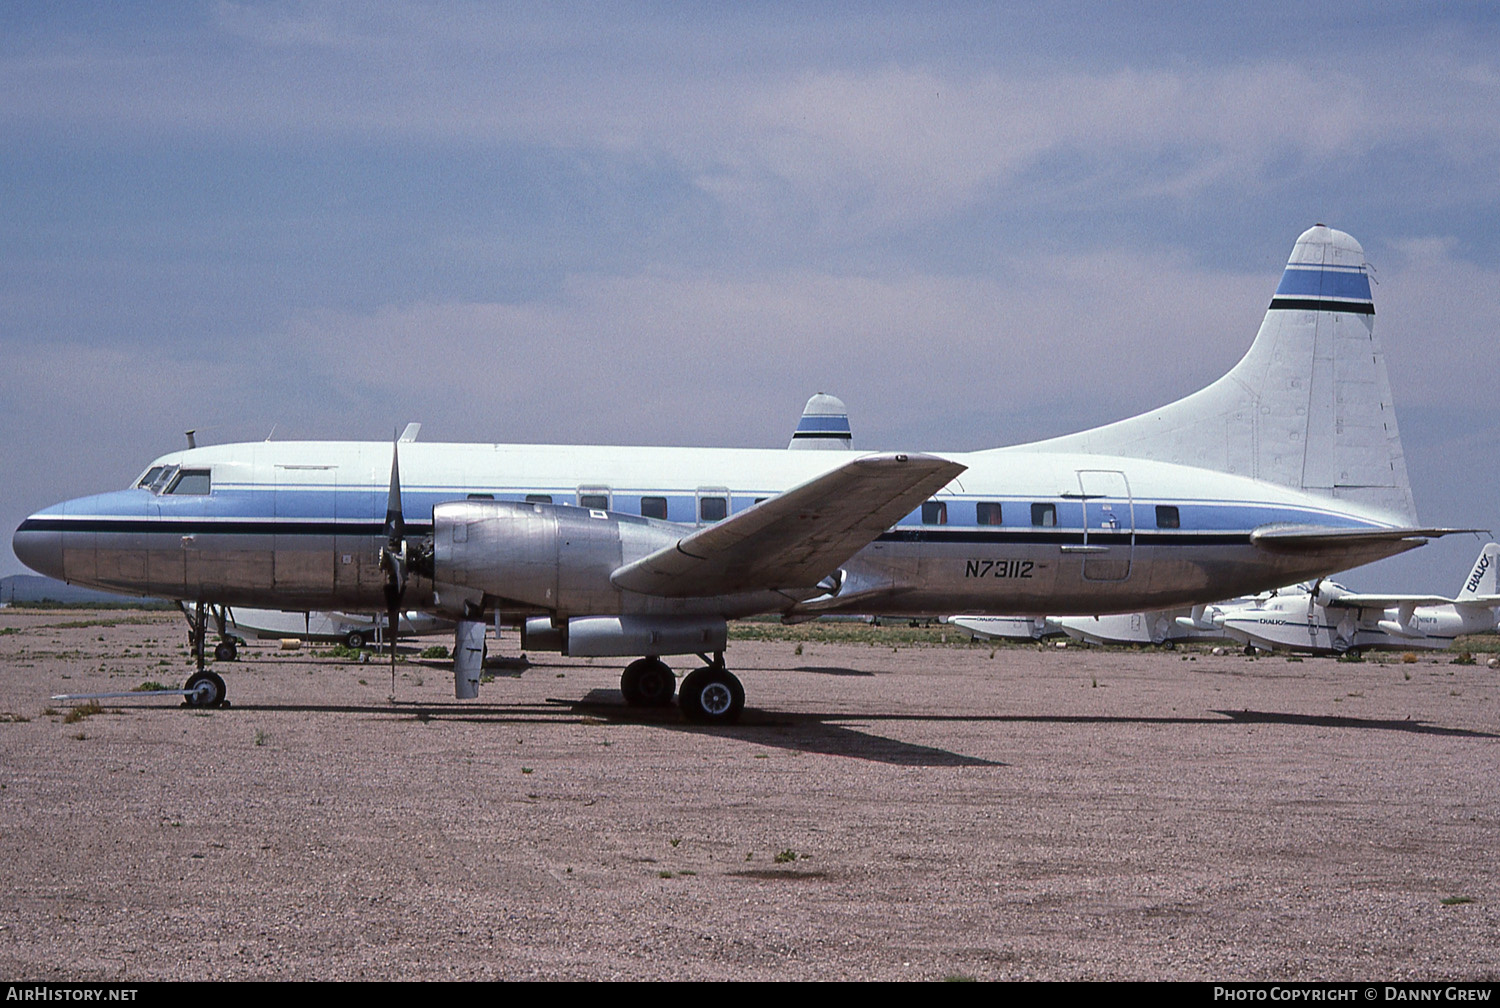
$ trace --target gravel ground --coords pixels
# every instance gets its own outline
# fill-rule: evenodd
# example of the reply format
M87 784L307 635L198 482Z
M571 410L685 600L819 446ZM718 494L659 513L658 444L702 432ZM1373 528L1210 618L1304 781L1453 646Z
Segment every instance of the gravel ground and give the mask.
M1426 655L1413 664L1130 650L736 643L728 656L750 693L744 723L731 729L688 728L675 713L625 710L613 660L494 661L479 702L456 703L445 663L407 658L394 692L385 666L252 645L227 672L232 709L204 712L149 698L104 701L104 711L71 723L49 693L129 689L151 679L179 686L187 671L184 629L175 614L48 612L0 610L0 975L11 980L402 979L1186 979L1255 980L1500 979L1500 671Z

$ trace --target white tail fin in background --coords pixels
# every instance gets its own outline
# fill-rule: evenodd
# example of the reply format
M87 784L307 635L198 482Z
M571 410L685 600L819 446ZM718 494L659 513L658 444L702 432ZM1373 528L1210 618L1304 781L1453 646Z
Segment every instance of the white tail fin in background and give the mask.
M850 449L852 445L852 434L847 408L841 399L824 393L817 393L808 400L788 447L792 449Z
M1145 414L1087 431L1020 446L1013 450L1066 451L1153 459L1238 474L1354 503L1404 526L1417 524L1382 348L1373 330L1374 307L1363 249L1349 234L1318 225L1300 235L1253 345L1228 374L1201 391Z
M1460 591L1454 600L1459 603L1472 602L1482 599L1494 600L1500 593L1497 589L1497 570L1500 570L1500 544L1490 542L1483 547L1472 569L1465 579ZM1493 605L1494 601L1488 601L1484 604Z

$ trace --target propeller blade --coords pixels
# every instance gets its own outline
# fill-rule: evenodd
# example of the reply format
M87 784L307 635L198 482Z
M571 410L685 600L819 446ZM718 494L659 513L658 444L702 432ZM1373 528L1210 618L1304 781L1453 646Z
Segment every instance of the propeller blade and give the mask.
M392 687L391 691L394 698L396 670L395 642L401 602L406 588L406 547L399 472L399 442L394 442L385 528L387 542L381 552L381 564L386 573L384 592L387 609L386 633L390 659Z
M400 486L399 463L399 446L393 443L393 451L385 527L388 544L392 550L398 549L404 534L404 522Z

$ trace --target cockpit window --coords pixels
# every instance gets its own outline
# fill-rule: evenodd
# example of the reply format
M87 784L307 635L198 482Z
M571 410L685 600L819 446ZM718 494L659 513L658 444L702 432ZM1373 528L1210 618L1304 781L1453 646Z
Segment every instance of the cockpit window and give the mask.
M137 488L149 488L155 481L166 467L158 465L150 468L141 476L136 485Z
M171 484L166 493L176 495L208 495L211 490L210 470L204 469L200 470L186 469L180 471L177 477Z
M159 467L157 474L151 482L148 488L153 494L161 494L178 472L178 467L174 466Z

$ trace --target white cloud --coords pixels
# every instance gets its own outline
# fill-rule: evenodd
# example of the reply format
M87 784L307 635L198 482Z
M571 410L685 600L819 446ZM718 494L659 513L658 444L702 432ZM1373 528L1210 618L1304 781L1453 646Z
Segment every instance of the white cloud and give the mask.
M1289 158L1317 163L1354 160L1374 148L1396 146L1471 165L1493 162L1500 144L1496 64L1452 59L1426 39L1391 40L1388 57L1402 72L1372 82L1370 52L1307 65L1266 57L1222 64L1149 65L1103 70L1050 67L960 69L944 65L939 53L912 50L880 66L775 64L759 72L750 53L726 68L707 60L654 61L672 46L672 27L616 25L640 50L604 45L560 15L531 17L478 7L395 10L373 15L356 6L316 4L269 8L225 3L210 26L179 29L155 47L124 47L76 40L21 50L0 62L0 107L11 122L68 121L113 132L211 131L259 142L317 144L335 137L603 151L646 162L665 157L715 195L737 201L786 199L871 226L908 225L991 199L1005 199L1050 157L1068 157L1097 184L1190 195L1218 183L1249 184ZM766 213L740 204L746 217Z

